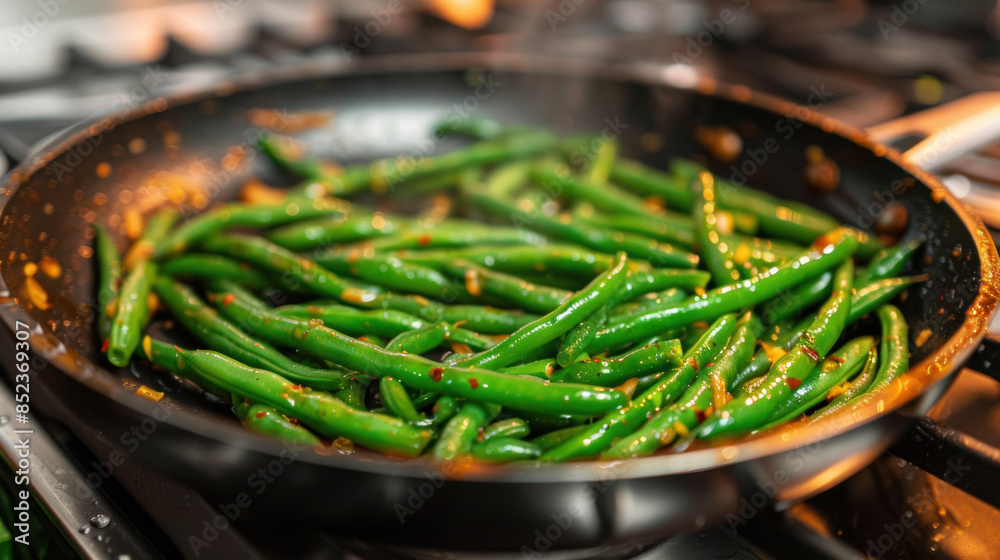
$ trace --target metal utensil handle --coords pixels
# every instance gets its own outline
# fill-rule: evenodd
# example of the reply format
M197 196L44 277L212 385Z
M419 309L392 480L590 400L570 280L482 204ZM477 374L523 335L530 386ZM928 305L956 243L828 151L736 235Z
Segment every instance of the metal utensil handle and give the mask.
M870 127L866 131L871 139L885 143L915 135L923 136L919 142L903 152L903 156L909 161L928 171L937 172L956 159L1000 139L1000 92L991 91L972 94L949 103Z

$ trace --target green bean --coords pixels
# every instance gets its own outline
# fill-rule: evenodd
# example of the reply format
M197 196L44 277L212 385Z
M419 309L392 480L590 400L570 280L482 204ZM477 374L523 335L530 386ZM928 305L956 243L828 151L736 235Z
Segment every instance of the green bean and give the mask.
M431 410L433 415L427 418L424 422L429 426L437 426L445 423L459 411L460 406L457 400L450 396L446 395L439 395L436 400Z
M506 133L510 133L508 127L493 119L487 118L449 118L435 125L433 129L435 135L439 137L454 135L461 135L470 137L479 140L484 140L496 138Z
M351 254L335 253L324 253L316 255L316 262L329 271L339 274L345 274L395 290L437 298L458 292L453 283L436 270L423 266L405 262L393 256L366 251L358 251Z
M529 283L519 277L491 270L467 261L454 261L445 264L441 267L447 274L464 279L466 292L475 297L485 295L495 297L532 312L549 313L571 298L573 292L556 288Z
M541 359L522 364L500 368L499 372L515 375L526 375L543 379L550 379L557 365L554 360L547 358Z
M699 423L708 409L723 406L725 402L726 392L730 390L736 373L752 355L755 343L763 329L763 324L757 316L748 313L740 322L719 357L710 365L700 371L694 382L675 403L658 411L634 433L622 439L599 456L603 459L633 457L649 455L661 447L670 443L678 436L683 437Z
M739 280L740 275L733 257L733 250L726 242L721 239L716 210L716 195L714 179L710 173L702 171L692 183L692 189L695 194L693 208L693 214L696 237L705 266L711 273L716 285L720 286L729 284Z
M790 264L763 272L752 279L721 287L680 304L672 304L661 309L647 311L642 314L605 327L595 337L588 350L613 347L631 340L646 338L668 329L704 320L710 320L724 313L745 309L774 297L783 290L821 274L839 264L852 255L859 244L852 233L844 229L840 229L829 237L830 242L822 251L812 250Z
M244 227L267 228L329 215L343 214L349 206L342 201L323 199L309 201L298 199L276 206L272 204L252 204L234 203L226 204L199 215L173 231L158 246L153 258L160 260L178 253L217 233L232 227Z
M472 247L485 244L498 245L541 245L545 243L545 237L532 232L516 228L503 228L459 220L448 220L429 227L403 229L392 235L386 236L366 242L363 247L379 251L420 250L438 248Z
M800 417L807 411L825 400L830 390L844 381L852 377L862 370L874 345L874 337L866 336L854 339L845 344L817 367L805 379L800 387L793 393L789 399L781 402L772 414L770 420L761 430L762 431Z
M344 387L333 394L335 398L354 409L367 412L366 400L367 384L355 379L347 382Z
M441 320L454 325L461 326L482 334L508 334L537 319L537 315L526 313L519 310L500 310L488 306L466 305L448 305L443 308Z
M664 376L625 407L607 414L561 444L548 450L539 458L543 461L550 462L596 455L611 446L614 441L635 431L647 418L658 410L672 403L691 382L699 370L703 368L717 355L736 329L737 316L730 314L719 318L703 336L699 343L685 354L682 366Z
M152 283L158 272L158 266L148 258L151 248L157 244L178 218L178 213L172 209L165 209L152 217L148 223L143 234L125 257L125 267L127 271L121 283L114 316L111 320L106 353L109 360L114 366L125 367L140 342L142 329L150 313L149 305Z
M97 262L98 291L96 313L97 317L98 335L101 341L105 340L109 335L114 314L114 307L122 277L122 266L121 259L113 238L101 224L94 223L95 237L94 243Z
M641 216L647 216L651 214L651 210L643 200L630 193L610 184L600 184L583 177L565 176L559 174L553 165L544 162L533 167L531 171L531 176L534 181L542 186L546 193L553 193L558 197L565 193L571 198L586 201L603 211L611 213L618 213Z
M405 252L399 255L405 261L427 266L438 267L457 260L469 261L492 269L510 273L537 272L550 272L562 274L591 276L598 273L614 264L614 254L595 253L569 245L549 245L540 247L530 246L481 246L473 249L465 248L447 251L433 251Z
M495 338L483 335L464 328L450 326L445 323L447 331L447 340L454 344L461 344L470 347L471 350L478 351L487 350L495 346L499 341Z
M399 456L407 457L418 456L431 439L430 431L417 429L398 419L353 409L327 393L291 384L283 378L266 370L251 368L216 352L181 350L180 354L192 367L221 386L294 417L322 435L332 439L344 437L375 450Z
M245 330L273 343L301 349L349 369L380 376L391 375L413 389L438 392L452 396L542 412L558 412L588 414L599 414L623 405L628 398L624 393L603 388L567 383L551 383L523 376L506 375L483 369L451 366L438 363L416 355L395 353L357 340L322 326L284 317L268 310L251 296L234 284L221 281L219 285L236 298L220 309L222 314ZM217 305L228 298L217 295L212 299Z
M577 435L584 430L587 429L587 425L577 425L555 430L534 438L528 441L544 452L559 445Z
M182 358L179 350L176 346L154 339L147 335L143 339L141 346L137 350L137 354L145 358L155 366L165 369L180 377L193 381L199 388L221 400L230 396L231 392L220 386L191 367Z
M389 376L384 376L379 381L379 387L380 393L384 407L391 415L402 419L410 423L418 423L423 419L415 407L407 392L405 387L401 382L394 378Z
M542 454L542 450L530 442L514 438L501 437L478 443L472 446L471 453L474 458L485 461L506 462L522 460L536 459Z
M400 333L385 346L387 351L422 355L440 346L447 338L449 331L446 323L432 323L413 328Z
M834 278L834 292L799 339L794 348L774 363L768 372L767 381L756 391L745 400L733 400L716 412L699 427L696 433L699 438L717 437L726 434L740 434L759 428L765 423L777 407L791 395L801 384L806 375L811 372L817 363L823 360L841 334L848 319L854 274L853 261L847 260L837 268Z
M878 315L882 331L880 354L882 358L876 377L868 389L869 394L875 393L887 387L897 378L909 369L908 328L905 318L900 310L895 305L887 304L878 309Z
M264 289L270 285L268 278L248 265L224 256L211 254L187 253L170 258L160 266L160 270L164 275L171 276L193 278L223 278L234 281L253 289Z
M459 412L448 421L432 451L435 460L451 460L470 453L473 444L478 436L478 432L489 420L488 413L484 406L467 401L461 408Z
M601 307L616 294L626 280L628 268L628 258L623 254L619 254L616 265L594 279L584 288L546 315L521 328L489 350L476 355L471 359L460 361L459 365L497 368L512 364L521 359L529 351L555 340L583 319Z
M522 439L531 433L528 425L524 420L517 418L508 418L493 423L486 427L482 434L481 443L496 438L501 438Z
M617 156L618 150L617 142L613 141L602 142L589 166L587 170L587 179L592 182L598 185L607 185L610 168Z
M681 302L688 298L688 293L674 288L659 292L653 292L619 305L609 310L607 320L613 322L620 321L627 317L637 316L650 309L655 309L667 305Z
M763 305L760 312L760 316L768 325L774 325L788 318L798 315L808 308L827 298L830 293L833 276L833 272L827 272L778 295Z
M382 212L364 213L355 216L356 210L349 214L335 218L327 218L296 223L273 229L266 234L268 240L286 249L293 251L301 251L329 246L334 244L368 240L393 234L410 221L395 217L387 219Z
M312 447L322 445L319 439L306 428L290 420L272 407L254 403L244 397L233 395L233 406L235 414L249 431Z
M393 337L410 330L422 328L427 324L424 320L409 314L389 309L381 310L361 310L329 302L315 302L317 303L287 305L276 308L277 312L284 316L297 319L317 319L330 328L343 332L352 336L363 336Z
M268 370L294 381L317 389L334 390L342 388L346 382L342 372L311 368L295 362L274 348L247 335L236 326L220 317L217 311L204 303L194 292L184 285L167 277L158 277L152 287L177 321L211 349L221 352L251 366Z
M634 234L682 247L689 248L694 247L695 241L693 222L689 216L682 214L664 211L663 216L646 216L630 214L618 214L604 215L598 214L573 216L577 222L593 227Z
M921 244L917 239L908 242L885 248L874 256L866 269L861 272L855 282L862 286L876 280L899 276L905 267Z
M556 372L551 378L555 381L567 381L605 386L616 386L634 377L638 377L680 365L681 355L681 343L676 340L659 342L639 348L621 356L607 359L600 359L578 362Z
M523 210L511 203L484 195L481 190L471 193L473 202L482 209L490 213L508 220L517 225L591 249L608 253L625 251L630 257L647 260L659 267L678 268L692 268L697 265L699 259L696 255L648 238L619 232L611 232L546 216L536 208L529 211Z

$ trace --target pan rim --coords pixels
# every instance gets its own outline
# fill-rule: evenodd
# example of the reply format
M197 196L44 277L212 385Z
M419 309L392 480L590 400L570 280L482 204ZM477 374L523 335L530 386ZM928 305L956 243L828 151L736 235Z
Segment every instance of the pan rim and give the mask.
M0 214L26 181L77 144L141 117L208 99L223 99L246 90L305 80L368 74L487 69L525 73L547 72L576 77L598 77L605 81L638 83L642 85L694 91L701 95L748 105L773 113L794 114L796 119L856 144L912 175L958 216L975 241L980 263L980 283L976 296L966 309L966 318L956 333L904 375L899 394L893 398L891 407L876 401L862 408L839 414L814 425L788 427L726 445L620 461L589 461L535 465L503 465L462 472L460 479L481 482L528 482L535 483L588 482L607 479L607 472L627 461L628 471L614 476L623 479L671 475L712 469L783 454L847 433L884 415L902 413L926 390L954 375L954 364L963 364L981 341L1000 300L1000 261L990 236L980 219L972 214L933 176L907 161L898 152L868 139L863 131L794 103L738 85L723 85L710 79L671 73L672 66L603 63L583 59L517 54L477 53L431 53L372 57L348 63L316 61L233 79L211 86L173 92L160 103L138 106L110 116L99 116L75 125L40 148L42 155L19 165L5 178L0 194ZM116 373L66 350L54 334L34 331L30 338L34 349L64 374L134 412L151 417L157 404L122 389ZM235 425L212 426L179 407L167 422L184 431L223 443L275 456L283 449L281 442L244 431ZM397 461L384 457L323 455L312 453L298 458L318 465L372 473L421 478L430 463L426 460ZM16 304L16 297L0 303L0 316L12 332L16 321L33 323L26 310ZM12 292L0 271L0 295Z

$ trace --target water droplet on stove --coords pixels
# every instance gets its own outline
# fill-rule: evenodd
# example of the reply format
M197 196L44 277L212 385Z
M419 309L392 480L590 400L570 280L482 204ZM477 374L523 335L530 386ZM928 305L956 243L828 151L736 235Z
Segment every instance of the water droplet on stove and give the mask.
M104 540L104 536L102 535L98 535L97 538L98 541L100 542Z
M99 514L94 516L90 520L90 524L97 528L103 528L107 526L111 521L110 517L104 514Z
M9 421L9 416L5 415L0 415L0 425L7 424Z
M86 535L90 533L91 531L91 527L87 526L81 526L79 530L80 533Z

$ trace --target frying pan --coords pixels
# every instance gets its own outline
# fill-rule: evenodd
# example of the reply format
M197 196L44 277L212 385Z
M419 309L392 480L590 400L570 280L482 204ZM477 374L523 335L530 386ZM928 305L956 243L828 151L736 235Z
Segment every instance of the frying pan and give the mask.
M31 326L31 349L40 357L32 374L32 400L70 428L192 487L214 504L240 504L238 526L277 538L293 529L319 529L400 554L428 557L431 551L507 552L530 558L535 552L572 558L619 556L670 534L721 522L735 529L763 509L784 506L837 484L886 451L913 419L924 414L942 394L953 375L978 348L997 305L997 253L985 228L934 178L860 132L807 109L736 87L727 87L671 69L597 64L530 57L464 54L375 58L346 65L309 65L200 92L146 100L130 110L90 123L60 138L9 175L0 196L0 314L11 332L19 321ZM251 148L260 131L246 120L249 109L276 108L291 112L336 109L334 124L300 135L312 151L345 161L447 150L451 144L427 136L432 122L474 116L548 127L560 132L598 131L616 137L625 153L662 167L669 156L695 157L726 178L742 168L752 184L777 195L820 207L849 224L868 230L880 204L896 201L907 208L910 223L901 238L925 240L910 272L930 275L901 305L914 336L926 330L919 345L911 339L913 369L882 400L867 408L819 423L774 431L724 445L628 461L492 468L451 468L420 461L402 462L367 453L322 455L244 432L225 406L212 403L181 382L134 366L114 372L102 358L93 329L94 273L89 224L96 221L118 227L126 210L159 195L153 184L199 189L211 200L230 199L248 176L282 180L263 158L245 157L240 165L223 165L235 146ZM699 131L723 127L739 136L743 146L734 162L711 161L698 143ZM820 196L806 185L807 154L819 151L840 170L840 187ZM23 263L55 258L63 272L54 278L38 273L35 277L49 295L49 308L41 309L26 299ZM157 404L133 394L141 383L166 392Z

